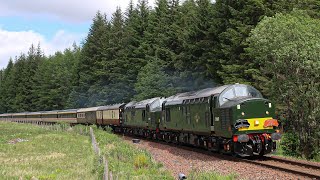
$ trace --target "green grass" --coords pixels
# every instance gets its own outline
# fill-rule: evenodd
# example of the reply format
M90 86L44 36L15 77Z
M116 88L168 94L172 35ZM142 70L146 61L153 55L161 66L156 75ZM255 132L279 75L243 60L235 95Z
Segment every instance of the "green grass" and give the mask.
M221 175L215 172L208 172L196 171L192 171L188 176L187 178L193 180L233 180L237 178L237 174Z
M139 149L135 147L131 144L125 142L121 138L114 134L94 128L94 133L99 144L100 149L105 156L108 161L109 165L109 171L112 171L114 177L118 177L119 180L124 179L137 180L170 179L174 179L167 170L165 170L162 164L156 162L147 151Z
M67 131L55 131L46 129L28 124L8 123L0 122L0 179L30 179L33 177L44 180L59 179L97 179L100 177L96 167L97 163L97 159L92 148L89 136L81 135L70 129ZM19 138L28 141L20 142L15 142Z
M150 154L150 153L145 150L138 149L138 148L122 140L122 138L114 134L94 128L94 133L99 144L102 154L104 154L109 164L109 171L113 171L113 177L117 176L120 180L123 179L149 180L160 179L176 179L176 177L172 177L169 173L163 166L163 165L155 161ZM193 180L211 179L216 180L233 179L237 178L235 174L225 175L227 176L220 175L214 172L206 172L194 171L186 178Z

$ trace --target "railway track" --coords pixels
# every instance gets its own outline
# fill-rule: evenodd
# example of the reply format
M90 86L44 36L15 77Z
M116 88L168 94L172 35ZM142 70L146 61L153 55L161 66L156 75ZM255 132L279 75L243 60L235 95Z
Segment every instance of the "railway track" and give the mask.
M172 143L168 143L163 141L157 141L149 139L142 138L145 142L146 141L155 142L172 146L186 150L191 151L192 151L204 154L214 156L220 159L232 161L237 162L244 162L260 166L274 170L278 170L284 172L293 174L302 177L314 179L318 179L320 180L320 165L316 163L312 163L308 162L290 160L288 159L275 156L267 156L251 158L240 158L234 157L230 155L221 154L203 149L190 146L184 146ZM133 138L133 137L137 138L141 138L141 137L130 136L126 136Z
M301 176L306 177L313 179L320 179L320 165L307 163L306 162L298 161L291 160L274 156L266 156L268 157L264 157L257 159L243 159L243 161L261 166L286 172Z

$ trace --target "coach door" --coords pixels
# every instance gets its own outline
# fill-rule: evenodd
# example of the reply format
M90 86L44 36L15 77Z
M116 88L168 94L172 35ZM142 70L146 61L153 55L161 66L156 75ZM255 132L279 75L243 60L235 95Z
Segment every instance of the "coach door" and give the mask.
M217 107L217 102L216 104L217 100L217 96L211 96L210 99L210 126L211 132L214 132L215 131L214 124L215 118L214 109L218 108Z

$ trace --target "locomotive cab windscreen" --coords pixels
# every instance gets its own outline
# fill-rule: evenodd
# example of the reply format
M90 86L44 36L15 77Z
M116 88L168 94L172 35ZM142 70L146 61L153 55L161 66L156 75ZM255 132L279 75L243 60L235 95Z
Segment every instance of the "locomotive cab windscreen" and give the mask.
M236 84L229 87L222 92L219 97L219 102L220 106L229 101L238 100L236 99L254 98L263 98L263 97L260 92L251 86L240 84Z

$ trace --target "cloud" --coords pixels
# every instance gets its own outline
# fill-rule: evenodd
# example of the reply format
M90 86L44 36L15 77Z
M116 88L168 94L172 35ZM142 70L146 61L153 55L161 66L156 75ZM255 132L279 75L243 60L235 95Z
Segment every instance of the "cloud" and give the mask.
M127 7L129 3L129 0L73 0L51 0L53 1L45 0L9 0L0 0L0 16L22 16L28 18L37 18L41 14L45 16L58 19L64 21L79 22L90 21L94 16L98 10L105 13L110 17L115 10L118 5L124 11ZM149 4L152 5L155 0L149 0ZM132 1L136 4L139 1L137 0Z
M32 44L37 45L39 42L42 49L46 55L50 55L55 53L57 51L62 51L66 48L71 47L74 42L80 42L87 34L79 34L66 32L62 30L57 31L52 39L46 39L44 35L30 30L28 31L8 31L0 28L0 67L1 69L7 66L9 60L11 56L14 60L14 58L22 53L27 53L31 45Z
M127 7L130 0L66 0L56 0L52 1L46 0L0 0L0 18L15 17L23 19L32 19L25 22L42 22L37 20L43 20L51 22L68 22L66 24L73 24L70 26L76 28L78 27L72 23L86 23L91 22L97 11L99 10L104 13L110 18L115 11L117 6L120 7L124 12ZM14 58L22 53L27 53L31 45L32 44L36 45L39 43L45 54L48 55L54 54L58 50L62 51L66 48L71 46L74 42L78 43L86 37L87 33L71 33L75 29L64 27L61 29L68 29L68 31L62 30L53 30L55 34L52 39L47 37L53 35L48 35L48 30L40 30L40 32L33 30L34 28L26 27L12 28L16 31L11 30L7 30L6 23L0 24L0 68L6 67L8 61L10 57ZM149 0L149 5L153 6L155 0ZM138 0L133 0L133 4L137 4ZM51 29L48 25L47 29ZM39 23L38 26L42 26Z

